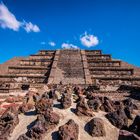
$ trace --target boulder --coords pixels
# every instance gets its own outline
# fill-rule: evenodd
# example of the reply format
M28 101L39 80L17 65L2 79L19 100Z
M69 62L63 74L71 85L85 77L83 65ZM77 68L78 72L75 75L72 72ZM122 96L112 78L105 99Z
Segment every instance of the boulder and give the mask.
M85 98L81 97L80 101L77 103L76 108L76 114L79 116L88 116L93 117L94 115L92 111L92 108L91 110L85 100Z
M114 111L114 104L113 103L109 98L105 97L104 98L103 103L100 108L101 110L106 112L110 112Z
M97 137L106 136L106 134L103 120L99 118L93 118L88 124L88 128L89 134L93 137Z
M64 109L66 109L70 107L72 102L71 99L71 94L65 93L63 93L62 96L61 100L61 104Z
M46 130L51 129L52 129L58 124L60 119L59 115L54 112L51 110L46 110L44 115L45 123L45 128Z
M28 137L34 140L42 140L44 136L43 134L46 132L44 125L42 121L36 121L35 125L30 129L28 130L27 135Z
M118 140L140 140L140 137L139 137L135 134L132 132L131 132L124 130L120 130L119 132L119 136Z
M59 127L59 132L60 140L78 140L79 130L79 126L73 121L75 120L70 119L72 120L70 120L65 124L64 125Z
M34 140L42 140L44 138L44 134L49 130L53 129L59 122L59 118L60 120L59 116L50 109L47 109L44 114L39 114L36 121L34 126L28 130L27 135L28 137Z
M7 140L10 135L13 131L15 127L19 122L18 113L17 109L14 107L9 107L2 115L0 118L0 139L5 140Z
M41 98L37 103L36 101L35 107L38 114L46 113L44 112L48 109L52 109L53 111L53 100L51 99Z
M100 100L99 99L99 98L96 99L88 100L87 105L88 103L89 108L93 110L94 111L98 112L100 108L101 104Z
M124 111L125 110L116 110L118 111L111 112L107 114L106 113L106 117L112 124L113 125L120 129L125 128L127 128L128 123L128 119Z

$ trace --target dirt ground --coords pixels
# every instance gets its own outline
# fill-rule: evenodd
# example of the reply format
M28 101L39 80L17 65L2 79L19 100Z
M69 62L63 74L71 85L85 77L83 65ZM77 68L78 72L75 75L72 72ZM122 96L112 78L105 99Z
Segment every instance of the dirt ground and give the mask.
M60 106L59 102L55 101L54 104L54 112L58 113L59 114L61 119L60 120L59 124L52 130L49 132L45 134L45 136L44 140L58 140L57 137L57 133L59 126L64 125L69 119L73 119L79 126L79 140L113 140L117 140L118 138L119 130L115 127L104 117L105 114L106 113L101 111L97 113L94 112L95 116L94 117L97 117L103 119L104 121L105 128L106 132L106 136L104 137L91 137L86 131L86 126L85 128L86 123L92 119L93 117L78 117L74 112L75 107L76 109L76 103L73 102L71 107L67 109L61 109ZM33 110L26 115L19 115L20 122L16 127L10 137L9 140L15 140L22 134L26 133L28 128L32 126L33 124L33 123L37 117L38 116L34 115Z

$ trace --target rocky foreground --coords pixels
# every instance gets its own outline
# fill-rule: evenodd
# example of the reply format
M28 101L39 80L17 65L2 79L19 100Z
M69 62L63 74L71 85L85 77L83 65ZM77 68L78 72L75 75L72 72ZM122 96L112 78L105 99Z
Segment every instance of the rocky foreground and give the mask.
M40 92L31 90L27 91L24 96L21 94L17 96L13 95L6 97L1 96L0 105L0 140L53 140L114 140L140 140L140 118L139 111L140 113L139 101L140 87L130 86L122 86L116 91L112 93L110 92L106 93L102 91L100 91L99 87L92 86L84 87L73 86L69 85L65 86L59 85L61 86L47 86Z

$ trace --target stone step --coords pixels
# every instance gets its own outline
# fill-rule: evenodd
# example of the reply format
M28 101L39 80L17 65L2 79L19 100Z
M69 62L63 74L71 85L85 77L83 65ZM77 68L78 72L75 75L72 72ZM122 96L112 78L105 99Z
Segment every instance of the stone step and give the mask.
M13 67L9 67L8 71L10 75L11 74L45 74L49 72L50 71L50 67L42 67L34 66L36 67L26 66L17 66L15 67L14 65Z
M130 76L112 76L112 78L109 74L108 76L92 76L92 79L96 79L107 80L126 80L130 81L133 80L131 81L136 80L140 80L140 75L139 77L137 76L138 77Z
M96 68L91 68L89 69L92 76L93 75L101 75L99 76L103 75L101 76L108 75L115 76L116 75L120 76L125 75L133 75L134 71L133 73L134 70L129 68L125 68L117 67L119 68L114 67L116 68L112 67L105 68L99 67L100 68L94 67Z
M53 54L57 51L53 50L39 50L39 53L37 54L41 54L45 55L49 53L49 54Z
M86 55L88 61L93 60L111 60L111 55L105 55L101 54L103 55Z
M21 62L20 60L20 65L23 66L47 66L45 67L50 66L51 66L52 60L43 60L45 61L37 60L22 60Z
M91 67L120 67L121 65L121 61L117 60L105 60L107 61L99 60L91 60L89 61L88 62L88 66Z
M3 82L11 82L16 83L14 82L21 83L19 82L26 83L24 82L31 83L36 83L34 82L39 83L44 83L48 77L40 74L39 75L31 74L33 75L23 74L10 74L6 75L0 75L0 81Z
M85 50L86 55L97 55L102 54L102 51L100 50Z

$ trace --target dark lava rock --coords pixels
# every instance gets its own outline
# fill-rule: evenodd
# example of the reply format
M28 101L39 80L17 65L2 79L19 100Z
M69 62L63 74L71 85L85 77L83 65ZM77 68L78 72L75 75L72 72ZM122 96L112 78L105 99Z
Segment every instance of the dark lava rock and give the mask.
M114 111L114 104L109 98L105 97L104 97L102 106L100 108L101 110L106 112L110 112Z
M61 104L64 109L66 109L70 107L72 102L71 99L71 94L65 93L63 93L62 96L61 100Z
M52 129L58 124L60 119L59 115L54 112L51 110L47 110L44 115L45 123L45 128L46 130L51 129Z
M14 107L9 107L3 114L0 118L0 139L5 140L7 140L10 135L10 133L12 133L15 127L19 122L18 113L17 109Z
M76 114L79 116L84 116L82 115L86 116L90 116L90 117L94 116L93 112L92 111L89 107L85 100L85 98L81 97L80 101L77 103L76 108Z
M119 132L119 136L118 140L140 140L140 137L139 137L135 134L132 132L131 132L124 130L120 130Z
M104 126L104 123L102 119L98 118L93 118L88 124L88 130L89 134L93 137L99 137L107 135L106 134Z
M51 99L42 98L42 99L38 101L35 105L36 110L38 114L42 114L43 113L48 109L52 109L53 111L53 100Z
M87 105L88 103L89 108L93 110L94 111L98 112L100 108L101 104L100 100L98 99L91 99L93 100L88 100Z
M133 103L131 98L127 98L129 99L123 100L123 103L126 108L127 107L131 108L132 109L136 109L137 110L138 109L137 105Z
M73 120L69 120L65 125L59 127L59 132L60 140L78 140L79 131L79 127Z
M60 117L50 109L47 109L44 114L39 114L36 121L34 126L28 130L27 135L28 137L34 140L42 140L44 136L45 132L47 132L49 130L53 129L59 122Z
M138 135L139 137L140 135L140 115L137 115L134 120L131 126L129 127L130 131L131 131Z
M32 128L28 130L27 135L28 137L34 140L42 140L44 135L42 135L46 132L43 122L39 121L38 120Z
M128 119L124 111L125 110L116 110L118 111L111 112L107 114L106 113L106 117L112 124L113 125L120 129L125 128L127 128L128 123Z

